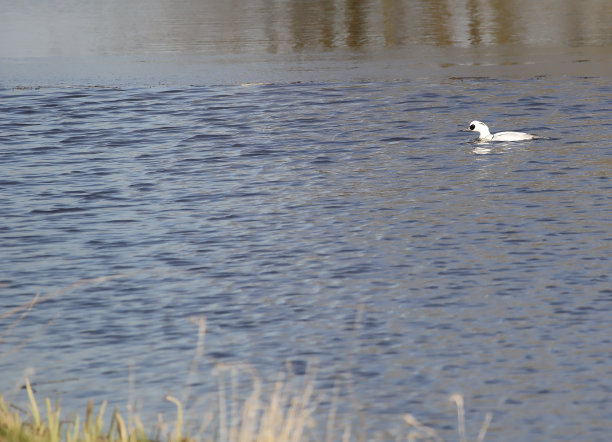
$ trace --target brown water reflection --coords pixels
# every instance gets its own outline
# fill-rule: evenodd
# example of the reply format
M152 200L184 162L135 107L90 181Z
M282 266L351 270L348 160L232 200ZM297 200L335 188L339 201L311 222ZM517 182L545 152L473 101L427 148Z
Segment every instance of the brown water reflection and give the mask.
M309 1L265 0L202 1L194 0L125 1L63 0L21 2L16 0L6 0L0 6L0 56L34 56L175 53L214 53L259 52L280 53L329 50L339 48L366 49L415 45L444 47L453 46L463 47L496 45L559 46L606 46L612 44L612 2L608 0L543 0L535 2L530 0L316 0Z

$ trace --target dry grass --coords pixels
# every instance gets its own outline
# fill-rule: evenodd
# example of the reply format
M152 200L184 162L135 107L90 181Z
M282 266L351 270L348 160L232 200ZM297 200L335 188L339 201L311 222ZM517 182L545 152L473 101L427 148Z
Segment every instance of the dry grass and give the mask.
M49 399L45 399L46 417L44 419L29 382L25 382L30 405L27 414L11 407L0 398L0 441L47 442L102 442L119 441L124 442L158 440L167 440L172 442L209 441L263 442L268 441L288 442L305 440L305 430L314 426L313 409L310 400L313 389L312 385L298 394L290 394L287 390L287 383L279 380L275 386L274 391L268 400L264 401L260 382L256 383L252 392L240 408L232 406L231 409L239 410L240 416L231 416L226 413L226 391L219 392L219 413L217 417L218 426L211 428L211 418L206 416L197 436L192 436L186 433L183 417L183 406L179 400L171 396L165 398L176 405L176 418L172 424L162 423L148 434L138 419L131 418L127 421L136 422L129 427L116 409L113 413L110 424L105 428L104 419L106 403L102 404L98 412L94 414L93 403L89 403L82 426L80 416L76 415L67 421L62 420L60 407L52 405Z
M90 400L82 423L78 414L67 420L62 420L59 405L52 406L50 399L45 400L45 418L41 412L29 382L25 382L30 405L27 412L14 409L0 398L0 441L41 442L110 442L163 441L175 442L210 441L252 442L297 442L309 440L370 440L367 436L352 433L349 418L345 416L343 428L336 428L336 410L332 400L332 408L327 417L327 423L319 428L314 413L318 404L314 397L314 382L308 381L301 390L294 390L290 383L279 379L268 397L264 396L261 381L256 380L250 395L239 404L228 404L228 397L234 394L222 385L218 393L217 412L202 415L200 428L192 434L187 433L184 417L183 404L171 395L165 398L176 406L176 415L173 422L161 422L154 428L147 431L137 418L129 416L129 426L117 410L113 411L109 425L104 425L105 402L96 413ZM444 440L435 429L423 424L410 414L406 414L403 419L406 425L403 433L395 435L395 440L440 442ZM467 442L463 398L460 394L453 394L450 399L456 405L459 438L461 442ZM483 442L492 417L488 412L475 441Z

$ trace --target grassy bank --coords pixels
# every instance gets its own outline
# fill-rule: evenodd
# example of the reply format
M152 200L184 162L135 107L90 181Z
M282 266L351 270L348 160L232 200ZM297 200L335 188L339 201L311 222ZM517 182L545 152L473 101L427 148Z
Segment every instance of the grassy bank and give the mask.
M90 400L83 419L79 414L66 418L61 415L61 409L47 398L41 408L28 381L25 385L29 399L29 410L23 410L6 403L0 395L0 441L14 442L110 442L161 441L180 442L203 441L262 442L296 442L309 440L342 441L362 441L371 440L371 436L352 432L350 417L337 415L335 407L329 412L326 422L318 428L317 422L313 415L317 405L313 399L313 384L309 384L299 391L290 391L285 381L278 381L269 397L262 397L261 383L255 382L252 393L239 406L231 405L232 413L225 412L227 397L226 392L219 392L219 413L203 416L200 428L191 434L187 432L183 418L183 407L180 401L170 395L165 398L176 406L176 414L172 422L160 422L152 428L146 428L132 415L127 420L115 409L110 415L110 421L105 416L106 402L96 410ZM423 441L434 441L439 442L444 440L434 429L422 424L412 415L397 416L404 421L405 431L393 436L394 440ZM463 399L461 395L452 395L450 400L455 403L457 410L457 433L459 441L464 442L470 440L483 441L492 415L487 414L478 434L475 438L468 439L465 426Z

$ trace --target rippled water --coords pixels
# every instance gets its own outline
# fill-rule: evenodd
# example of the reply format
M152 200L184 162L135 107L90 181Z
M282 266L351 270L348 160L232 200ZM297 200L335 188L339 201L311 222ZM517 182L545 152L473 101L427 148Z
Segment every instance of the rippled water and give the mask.
M367 412L371 434L402 427L401 413L410 412L454 438L453 410L445 402L451 392L463 392L468 406L468 424L474 433L486 412L494 412L490 440L603 440L612 431L610 325L612 306L611 253L612 87L606 78L543 77L526 79L450 78L443 80L343 81L181 87L4 89L0 91L0 180L2 313L29 302L36 293L53 296L35 307L14 330L3 336L2 352L23 345L18 351L0 357L0 389L10 400L26 400L18 388L29 369L40 396L60 396L65 409L82 409L87 398L124 407L131 397L142 401L141 414L154 413L166 393L179 395L187 382L197 392L217 390L212 368L217 362L247 362L268 380L290 361L299 375L311 359L319 362L319 388L328 390L336 379L349 379L354 392L344 400ZM531 142L481 147L471 143L474 134L459 132L474 117L489 122L493 130L523 129L548 138ZM188 376L198 333L189 317L207 318L206 352L200 371ZM0 321L3 330L15 319L15 315Z

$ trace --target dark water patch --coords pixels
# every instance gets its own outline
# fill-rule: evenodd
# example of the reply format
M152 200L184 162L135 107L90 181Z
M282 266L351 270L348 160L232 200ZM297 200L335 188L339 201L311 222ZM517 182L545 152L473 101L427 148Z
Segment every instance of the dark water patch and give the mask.
M218 139L229 138L233 135L225 133L207 133L205 134L199 134L184 140L184 142L191 143L195 142L208 140L213 139Z
M88 210L89 209L77 207L58 207L60 208L46 209L35 209L30 211L31 214L58 214L63 213L80 212Z
M328 156L318 156L312 160L311 163L312 164L327 164L335 162L336 161L332 158Z
M418 140L418 138L412 137L399 136L395 136L395 137L384 138L379 141L384 142L392 142L409 141L413 141Z
M405 113L406 112L420 112L425 111L440 110L442 109L446 111L450 111L451 110L448 106L440 105L430 105L428 106L416 107L412 107L403 109Z
M264 157L274 155L278 153L277 151L270 149L252 149L250 150L246 150L240 153L241 158L242 157Z

